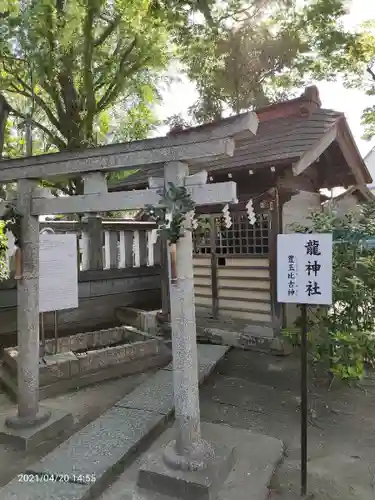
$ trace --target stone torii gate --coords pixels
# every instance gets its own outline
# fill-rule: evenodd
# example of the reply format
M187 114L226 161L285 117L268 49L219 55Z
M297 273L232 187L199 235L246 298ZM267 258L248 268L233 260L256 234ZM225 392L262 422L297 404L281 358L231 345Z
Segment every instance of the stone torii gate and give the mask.
M196 128L174 136L75 152L53 154L1 162L0 182L18 181L17 208L21 214L22 276L18 283L17 333L19 350L18 369L18 410L16 415L8 416L1 431L0 435L16 435L28 427L30 434L40 432L40 427L49 428L48 436L53 434L52 428L56 426L56 433L61 429L61 421L65 416L52 414L47 408L39 408L39 215L66 214L114 211L142 208L146 205L157 205L160 199L159 190L153 188L128 192L108 193L105 173L109 171L145 168L152 164L164 164L164 185L172 182L177 186L184 185L196 205L220 204L236 202L236 186L234 182L203 184L199 180L199 176L189 176L189 164L199 168L199 160L234 155L236 137L255 134L257 127L257 118L252 112L224 121L216 125ZM164 458L169 467L185 470L202 469L214 454L211 446L202 440L200 430L198 377L191 232L186 230L184 236L177 242L177 282L171 285L171 309L174 393L177 429L176 441L167 448ZM40 179L52 179L59 176L82 176L84 180L84 194L70 197L41 198L36 188ZM186 219L186 228L190 222Z

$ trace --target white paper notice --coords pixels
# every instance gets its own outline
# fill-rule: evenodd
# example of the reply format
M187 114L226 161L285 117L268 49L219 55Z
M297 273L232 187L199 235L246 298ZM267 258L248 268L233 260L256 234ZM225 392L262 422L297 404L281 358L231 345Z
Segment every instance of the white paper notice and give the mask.
M332 234L307 234L295 233L293 234L279 234L277 238L277 299L279 303L332 305Z
M39 256L40 261L39 268L39 311L44 312L55 311L74 308L78 308L78 292L77 239L75 234L41 234Z

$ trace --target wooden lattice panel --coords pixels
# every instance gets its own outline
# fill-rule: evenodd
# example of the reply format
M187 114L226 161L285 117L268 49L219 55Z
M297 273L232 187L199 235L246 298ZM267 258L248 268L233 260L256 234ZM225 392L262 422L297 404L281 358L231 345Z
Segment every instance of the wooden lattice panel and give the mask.
M205 223L206 228L195 231L193 237L195 254L201 255L210 254L212 242L215 241L215 253L218 255L268 255L269 251L269 212L264 212L257 215L257 222L253 225L250 224L246 212L231 212L232 224L230 228L226 228L223 224L221 216L213 216L214 222L212 226L214 233L212 238L210 230Z

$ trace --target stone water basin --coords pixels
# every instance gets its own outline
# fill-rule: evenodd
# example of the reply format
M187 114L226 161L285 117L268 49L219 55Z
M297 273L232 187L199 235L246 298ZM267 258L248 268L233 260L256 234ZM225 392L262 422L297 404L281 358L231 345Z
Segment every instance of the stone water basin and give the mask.
M135 328L126 325L98 331L83 333L57 339L57 350L55 354L55 339L47 339L45 343L44 357L42 350L39 364L40 368L40 399L54 396L68 391L104 380L137 373L149 369L166 365L171 359L171 352L165 345L163 340L143 333ZM17 369L18 347L4 348L1 378L4 385L16 396L17 390Z

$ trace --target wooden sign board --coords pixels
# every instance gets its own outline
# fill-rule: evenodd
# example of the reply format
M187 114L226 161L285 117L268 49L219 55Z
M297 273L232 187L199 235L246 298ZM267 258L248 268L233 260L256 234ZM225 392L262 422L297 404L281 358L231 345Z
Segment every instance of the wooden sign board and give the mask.
M39 259L40 259L39 270L39 312L45 312L76 308L78 307L78 290L77 239L75 234L40 234Z
M294 233L292 234L279 234L277 241L277 299L279 303L332 305L332 233L323 233L308 234Z

